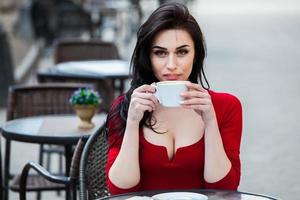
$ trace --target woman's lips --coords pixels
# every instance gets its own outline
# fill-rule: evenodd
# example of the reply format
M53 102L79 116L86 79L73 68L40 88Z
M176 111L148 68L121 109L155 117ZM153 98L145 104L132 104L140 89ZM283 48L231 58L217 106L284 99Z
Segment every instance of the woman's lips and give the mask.
M179 75L175 74L168 74L164 75L165 79L168 80L178 80L179 79Z

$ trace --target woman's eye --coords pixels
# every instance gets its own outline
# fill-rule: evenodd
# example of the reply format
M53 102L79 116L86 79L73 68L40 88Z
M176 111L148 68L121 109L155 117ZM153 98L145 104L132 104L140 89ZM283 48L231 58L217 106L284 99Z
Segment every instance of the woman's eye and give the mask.
M160 57L163 57L167 55L167 53L163 51L155 51L154 54Z
M188 50L184 49L180 50L177 52L177 55L182 56L186 55L188 52Z

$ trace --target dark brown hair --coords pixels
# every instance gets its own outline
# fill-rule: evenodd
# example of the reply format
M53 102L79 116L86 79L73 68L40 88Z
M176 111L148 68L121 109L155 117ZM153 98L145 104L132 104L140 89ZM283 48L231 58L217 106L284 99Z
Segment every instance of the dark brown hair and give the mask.
M108 120L112 120L116 117L120 117L121 121L118 127L114 127L120 130L120 135L124 134L126 124L128 109L132 94L134 89L144 84L150 84L159 81L154 75L150 59L151 45L156 35L161 31L171 29L182 29L187 31L193 39L195 50L195 56L192 71L188 80L194 83L200 83L203 87L207 89L209 88L209 84L206 78L203 68L203 62L206 55L206 50L204 38L201 30L198 24L194 18L189 12L186 6L178 3L168 3L162 5L153 12L146 21L139 29L137 33L137 41L131 60L132 80L130 89L126 92L125 97L121 103L109 113ZM150 122L153 114L146 111L143 118L140 123L140 127L145 126L150 127L154 132L153 125L156 123L154 119L154 124Z

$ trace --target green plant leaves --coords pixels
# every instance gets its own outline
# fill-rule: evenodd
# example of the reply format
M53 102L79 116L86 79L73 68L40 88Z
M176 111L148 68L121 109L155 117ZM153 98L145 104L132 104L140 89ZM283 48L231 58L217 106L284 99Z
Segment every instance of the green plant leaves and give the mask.
M87 88L81 88L77 90L73 93L73 94L70 99L70 103L73 105L99 105L102 101L102 99L99 93L91 89Z

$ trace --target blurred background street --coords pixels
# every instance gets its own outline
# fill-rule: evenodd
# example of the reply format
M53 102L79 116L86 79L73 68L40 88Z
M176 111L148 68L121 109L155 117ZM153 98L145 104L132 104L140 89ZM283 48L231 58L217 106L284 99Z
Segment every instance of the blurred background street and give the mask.
M242 168L242 177L239 190L263 194L286 200L300 199L300 158L298 154L300 150L300 124L297 119L300 114L300 94L299 90L300 80L300 45L299 41L300 29L300 2L296 0L260 0L249 1L227 0L220 1L216 0L195 0L187 4L191 12L196 18L200 25L206 39L207 49L207 58L205 62L205 69L212 90L232 93L241 100L243 107L243 133L241 150ZM25 1L20 0L12 8L5 10L0 10L0 22L8 35L12 56L15 78L22 75L20 67L24 62L23 58L40 43L30 39L25 39L15 34L14 27L19 16L18 9ZM135 44L135 29L127 30L121 22L119 26L123 25L118 33L118 39L114 38L111 27L107 26L102 32L103 39L116 41L123 59L129 60ZM13 142L11 167L13 172L20 172L24 164L29 160L37 160L37 154L31 153L38 150L38 145ZM38 68L53 65L52 48L49 46L40 50L44 58L38 62ZM144 0L140 2L144 14L142 21L157 7L158 2ZM44 192L41 199L64 199L53 192ZM28 83L36 82L34 71L22 81ZM0 110L0 126L5 120L5 106ZM18 199L18 193L10 192L10 199ZM4 138L1 138L2 155L4 151ZM28 199L36 199L34 194L28 196ZM3 4L10 4L5 0L1 0ZM123 18L130 17L124 14Z

